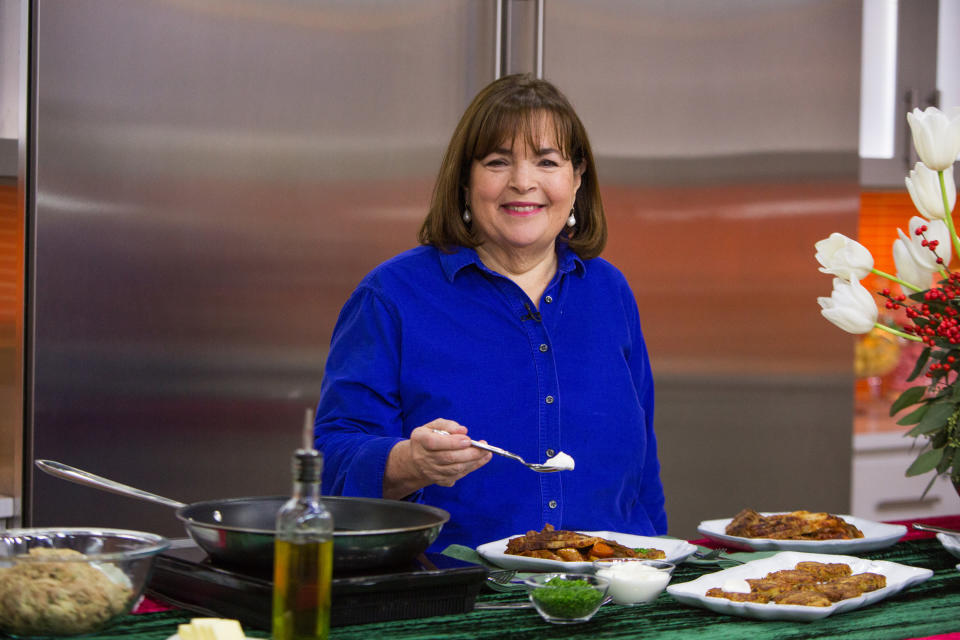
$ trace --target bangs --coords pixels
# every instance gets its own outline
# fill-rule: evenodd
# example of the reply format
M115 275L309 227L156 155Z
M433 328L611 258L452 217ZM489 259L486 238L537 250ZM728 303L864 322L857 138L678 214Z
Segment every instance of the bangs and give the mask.
M576 162L582 161L582 153L577 154L572 147L576 146L573 123L564 112L542 107L511 106L501 104L494 108L480 124L470 155L472 160L478 160L501 148L511 148L516 140L522 140L530 150L537 150L555 145L557 150L568 160L572 158Z

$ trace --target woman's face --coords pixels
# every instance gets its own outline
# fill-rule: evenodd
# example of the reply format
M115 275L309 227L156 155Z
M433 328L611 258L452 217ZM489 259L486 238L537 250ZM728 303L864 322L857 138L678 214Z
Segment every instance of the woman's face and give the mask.
M552 250L555 239L565 225L575 201L576 192L580 185L583 167L574 167L570 160L564 157L554 137L552 123L545 119L541 122L538 148L530 149L521 135L482 158L472 162L467 199L472 215L473 229L485 250L536 254Z

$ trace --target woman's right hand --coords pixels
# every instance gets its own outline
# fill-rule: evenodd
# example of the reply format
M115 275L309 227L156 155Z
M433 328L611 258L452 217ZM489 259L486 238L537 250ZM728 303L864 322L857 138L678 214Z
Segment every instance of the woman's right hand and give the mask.
M433 484L446 487L453 486L456 481L489 462L492 457L490 453L471 446L470 439L466 436L467 428L451 420L436 419L413 430L409 439L398 443L389 453L384 479L384 497L398 499L406 496L426 486ZM436 433L443 430L446 434Z

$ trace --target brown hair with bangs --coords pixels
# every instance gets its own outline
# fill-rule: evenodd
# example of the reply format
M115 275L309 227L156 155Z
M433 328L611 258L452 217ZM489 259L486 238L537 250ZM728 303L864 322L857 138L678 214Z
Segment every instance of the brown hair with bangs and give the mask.
M454 132L443 159L433 193L429 211L419 231L418 238L421 244L430 244L444 251L453 251L456 246L476 247L480 242L462 219L472 163L483 158L507 141L511 142L521 136L531 148L537 148L544 114L552 125L559 149L575 168L583 167L581 183L576 195L575 204L576 225L561 232L560 236L579 257L586 259L598 256L605 246L607 230L593 157L585 128L566 97L552 83L524 74L515 74L498 79L479 92L465 111Z

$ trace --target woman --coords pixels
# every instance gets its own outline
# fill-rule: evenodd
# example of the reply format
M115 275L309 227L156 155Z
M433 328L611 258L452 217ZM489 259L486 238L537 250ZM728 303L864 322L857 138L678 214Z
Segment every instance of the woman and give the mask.
M599 256L606 239L606 227L592 154L584 127L566 98L548 82L517 74L496 80L475 97L452 136L419 237L421 245L382 264L365 277L342 310L332 339L316 421L316 445L325 455L324 492L331 494L414 500L449 510L451 517L434 546L441 550L450 542L472 546L552 524L555 528L617 531L648 536L667 532L653 427L653 384L635 300L622 274ZM537 463L561 451L575 458L575 470L544 474L470 446L470 438L490 442Z

